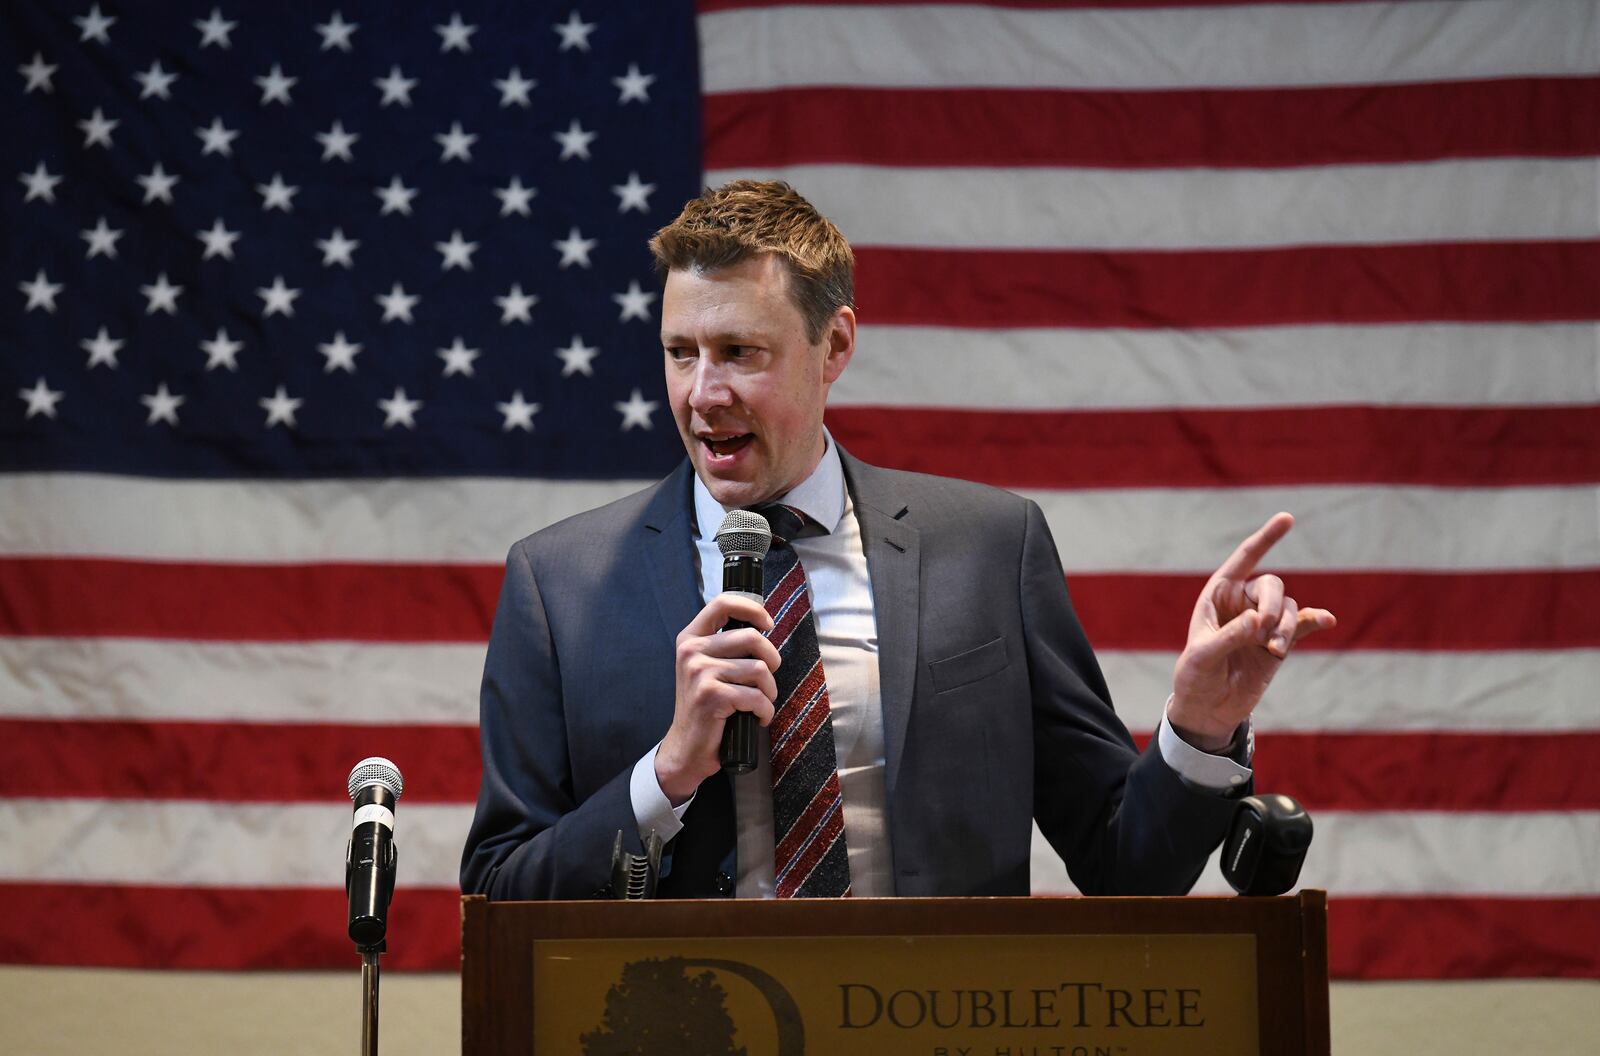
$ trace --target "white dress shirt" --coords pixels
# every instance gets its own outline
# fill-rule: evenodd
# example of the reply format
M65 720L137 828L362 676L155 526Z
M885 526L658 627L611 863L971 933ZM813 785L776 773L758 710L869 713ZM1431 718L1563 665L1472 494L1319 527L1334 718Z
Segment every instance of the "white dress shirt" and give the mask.
M893 896L893 861L887 826L883 713L879 682L877 630L869 574L860 531L836 446L829 436L822 459L810 477L781 498L784 503L801 510L828 532L792 543L807 574L831 709L853 896L865 897ZM735 893L740 897L774 897L774 840L768 739L759 736L757 770L733 778L739 871ZM1244 784L1253 772L1232 759L1207 753L1186 744L1163 717L1156 741L1164 759L1188 783L1221 792ZM642 839L653 829L666 843L679 833L689 801L674 808L656 780L654 748L635 764L629 790ZM722 558L714 537L726 513L697 476L694 482L695 542L705 600L721 592Z

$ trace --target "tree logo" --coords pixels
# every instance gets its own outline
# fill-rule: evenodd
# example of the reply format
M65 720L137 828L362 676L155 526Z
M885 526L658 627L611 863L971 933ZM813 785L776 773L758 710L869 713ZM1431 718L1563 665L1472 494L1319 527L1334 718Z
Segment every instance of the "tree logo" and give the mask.
M742 962L721 959L667 957L625 963L619 980L608 989L602 1023L593 1031L579 1035L584 1056L676 1056L686 1053L708 1056L748 1056L745 1047L735 1047L735 1024L726 1006L727 995L716 973L727 973L752 985L762 996L773 1013L778 1041L777 1056L803 1056L805 1048L804 1028L797 1005L786 989L770 974Z

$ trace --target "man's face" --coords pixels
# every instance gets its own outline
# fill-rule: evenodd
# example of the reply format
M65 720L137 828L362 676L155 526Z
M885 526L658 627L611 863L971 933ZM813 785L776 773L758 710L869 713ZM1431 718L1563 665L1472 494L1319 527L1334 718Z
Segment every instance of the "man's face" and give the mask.
M823 452L822 421L827 392L853 353L855 320L850 308L840 308L818 342L809 342L803 318L788 293L789 271L780 258L768 254L713 272L673 270L667 277L663 296L662 327L666 383L674 419L697 474L717 501L726 506L747 506L780 496L811 474Z

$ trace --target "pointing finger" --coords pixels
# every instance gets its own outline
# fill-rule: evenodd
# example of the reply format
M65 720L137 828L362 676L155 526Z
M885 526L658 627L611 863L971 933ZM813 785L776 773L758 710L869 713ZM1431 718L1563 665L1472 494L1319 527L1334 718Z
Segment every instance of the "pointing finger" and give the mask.
M1217 577L1228 579L1244 579L1250 575L1273 545L1286 535L1294 523L1293 515L1281 511L1268 520L1263 527L1244 540L1218 569Z

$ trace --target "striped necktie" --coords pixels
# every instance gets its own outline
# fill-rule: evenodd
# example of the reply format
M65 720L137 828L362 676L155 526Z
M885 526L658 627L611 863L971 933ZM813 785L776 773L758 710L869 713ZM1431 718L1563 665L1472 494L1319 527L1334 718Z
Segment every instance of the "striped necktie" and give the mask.
M774 503L754 508L772 525L773 543L763 566L765 605L775 624L768 636L780 653L775 714L768 728L771 750L775 840L775 889L777 898L849 896L850 882L842 803L827 684L822 664L809 584L803 567L790 543L808 526L807 518L800 510Z

